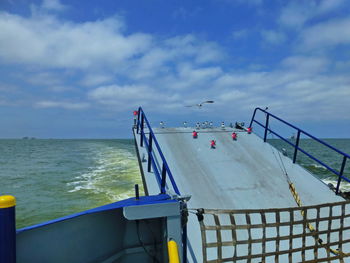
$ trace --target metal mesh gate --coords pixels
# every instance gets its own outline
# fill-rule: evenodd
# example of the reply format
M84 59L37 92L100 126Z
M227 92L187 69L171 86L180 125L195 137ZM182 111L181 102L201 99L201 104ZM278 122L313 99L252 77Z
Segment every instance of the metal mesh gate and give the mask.
M203 246L203 256L204 262L259 262L263 263L278 262L282 263L289 262L350 262L350 202L333 203L302 207L258 210L232 210L198 209L197 215L200 222ZM308 224L312 225L314 230L310 231Z

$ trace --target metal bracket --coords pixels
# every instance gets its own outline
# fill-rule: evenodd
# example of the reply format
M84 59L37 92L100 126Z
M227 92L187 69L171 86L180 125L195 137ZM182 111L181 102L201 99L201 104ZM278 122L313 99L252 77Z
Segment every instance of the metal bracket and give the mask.
M171 202L167 203L159 203L142 205L128 206L123 208L123 213L125 218L129 220L135 220L144 219L155 218L173 216L179 216L180 214L180 203L178 202Z
M180 195L176 194L173 190L169 189L166 191L166 195L167 193L171 198L171 199L180 201L181 202L187 202L191 199L192 195Z

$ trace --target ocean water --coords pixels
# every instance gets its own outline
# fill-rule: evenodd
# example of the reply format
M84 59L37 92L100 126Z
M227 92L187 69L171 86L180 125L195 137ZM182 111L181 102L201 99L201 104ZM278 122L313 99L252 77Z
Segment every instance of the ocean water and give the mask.
M134 184L139 184L142 191L142 182L138 166L133 140L44 140L40 139L34 140L1 139L0 144L0 195L7 194L14 195L17 199L17 224L18 228L46 221L134 196ZM342 158L324 147L309 140L302 139L300 146L322 160L328 165L338 170L340 169ZM299 153L297 159L299 164L312 172L325 182L336 184L337 177L330 172L301 153ZM347 153L350 153L350 139L326 139L325 141ZM273 139L268 141L278 149L285 148L288 156L293 157L293 149L280 140ZM345 191L350 191L350 184L344 182L340 188ZM345 175L350 179L350 159L345 170Z
M330 167L339 172L340 171L343 159L343 156L315 141L310 139L300 139L299 147L323 162ZM297 157L297 163L299 164L326 183L327 184L331 183L336 187L338 178L335 174L331 172L326 168L299 151L298 150ZM347 154L350 154L350 139L322 139L323 141ZM283 148L285 153L292 159L294 154L294 148L285 142L279 139L270 139L267 141L281 152ZM350 179L350 160L348 159L345 167L343 175ZM340 189L347 192L350 191L350 184L344 181L340 184ZM294 143L296 141L289 140Z
M23 227L99 206L130 197L134 194L134 184L142 185L133 140L44 140L40 139L30 140L7 140L1 139L0 144L0 194L10 194L15 196L17 200L16 214L17 218L17 227Z

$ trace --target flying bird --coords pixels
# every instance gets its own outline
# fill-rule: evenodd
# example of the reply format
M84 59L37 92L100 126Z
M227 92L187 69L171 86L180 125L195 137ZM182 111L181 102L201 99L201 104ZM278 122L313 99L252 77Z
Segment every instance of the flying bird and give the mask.
M187 105L184 107L191 107L198 106L196 107L200 108L204 105L202 104L210 103L214 103L214 101L210 100L206 101L205 101L198 104L191 105Z

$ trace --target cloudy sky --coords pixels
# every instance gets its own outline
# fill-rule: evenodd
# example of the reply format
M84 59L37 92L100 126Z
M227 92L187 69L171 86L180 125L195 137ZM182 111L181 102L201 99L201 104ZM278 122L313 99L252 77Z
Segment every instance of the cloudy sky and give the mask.
M0 138L31 136L46 138L123 138L131 136L132 111L139 106L143 107L151 121L156 124L162 119L169 125L179 125L185 120L191 123L201 120L226 121L248 121L255 107L268 107L272 113L285 118L321 137L350 137L350 4L348 0L203 0L199 1L171 0L101 0L97 1L59 0L30 1L25 0L0 0ZM214 104L198 109L183 106L207 100L215 100Z

